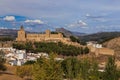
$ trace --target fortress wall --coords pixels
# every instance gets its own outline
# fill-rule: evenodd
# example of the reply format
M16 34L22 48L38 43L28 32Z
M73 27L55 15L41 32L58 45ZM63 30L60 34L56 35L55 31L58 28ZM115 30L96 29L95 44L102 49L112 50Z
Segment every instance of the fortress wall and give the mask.
M67 44L77 45L79 44L71 43L71 42L69 38L64 38L62 33L55 34L51 34L50 30L46 30L45 34L34 34L30 33L26 34L22 25L20 29L18 32L18 38L17 36L16 41L38 41L36 42L45 41L53 41L57 42L60 41Z
M90 52L95 52L96 49L91 45L87 45L88 49L89 47Z
M52 34L51 33L50 38L59 38L61 37L57 34Z
M114 50L107 48L102 47L104 48L96 48L91 45L86 46L90 49L90 52L92 52L96 54L96 55L100 55L98 54L103 55L114 55Z
M38 37L45 37L45 34L38 34Z
M98 52L99 51L98 53L100 54L107 55L114 55L114 50L106 48L99 48Z
M16 38L16 41L26 41L26 38Z
M27 37L38 37L38 34L27 34Z
M26 37L27 41L35 41L38 36L37 34L27 34Z
M44 37L44 35L36 34L27 34L27 39L33 39L31 38L37 39L35 38L40 38Z

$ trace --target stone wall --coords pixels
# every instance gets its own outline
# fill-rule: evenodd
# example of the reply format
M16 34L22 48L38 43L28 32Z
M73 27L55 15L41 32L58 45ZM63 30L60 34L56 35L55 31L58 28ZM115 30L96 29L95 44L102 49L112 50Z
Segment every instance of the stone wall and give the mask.
M75 46L80 47L82 46L78 43L74 42L73 42L68 38L64 38L62 33L55 34L51 34L50 30L46 30L45 33L46 34L26 34L22 26L21 28L18 32L18 38L17 36L16 41L20 42L24 41L22 42L31 41L35 42L33 41L40 42L44 41L49 42L60 42L60 41L66 44Z
M91 45L88 46L88 47L90 50L90 52L96 53L94 54L98 56L99 55L115 55L115 53L113 49L105 48L106 47L98 48L94 47Z
M53 41L51 40L55 41L54 40L58 41L63 41L64 40L63 35L61 33L55 34L51 34L50 30L46 30L45 34L26 34L22 26L18 32L18 35L16 39L16 41L25 41L23 42L30 41L43 41L48 40ZM62 40L62 39L63 39L63 40Z

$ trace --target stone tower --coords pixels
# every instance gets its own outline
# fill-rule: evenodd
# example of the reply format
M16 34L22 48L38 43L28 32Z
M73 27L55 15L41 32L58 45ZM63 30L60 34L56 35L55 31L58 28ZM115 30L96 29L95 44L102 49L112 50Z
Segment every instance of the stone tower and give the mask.
M18 36L16 40L19 41L26 41L26 34L24 29L23 26L21 26L19 31L18 32Z
M58 37L60 38L64 38L63 37L62 33L58 33Z
M51 33L50 30L46 30L46 37L49 38Z

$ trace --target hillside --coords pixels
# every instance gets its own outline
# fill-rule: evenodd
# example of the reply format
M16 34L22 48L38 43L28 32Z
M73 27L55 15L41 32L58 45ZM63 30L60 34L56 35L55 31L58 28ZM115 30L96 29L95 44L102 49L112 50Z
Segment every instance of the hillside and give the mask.
M116 54L120 54L120 37L116 38L115 38L108 41L102 44L106 47L109 48L114 49Z
M9 29L0 29L0 36L4 36L15 37L17 36L17 30Z
M66 37L75 36L80 36L87 35L85 33L75 32L73 32L63 28L56 28L56 32L60 32L64 34Z
M90 41L97 41L99 43L103 43L112 39L120 36L120 32L98 32L100 33L96 33L83 36L79 36L79 38L80 40L85 42Z

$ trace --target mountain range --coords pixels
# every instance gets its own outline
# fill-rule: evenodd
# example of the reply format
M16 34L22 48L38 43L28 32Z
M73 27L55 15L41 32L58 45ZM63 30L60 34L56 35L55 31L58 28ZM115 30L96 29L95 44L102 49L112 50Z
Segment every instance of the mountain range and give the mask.
M79 39L84 42L93 41L97 41L99 43L103 43L112 39L117 38L115 37L120 37L120 32L100 32L98 33L90 34L82 36L79 36Z

